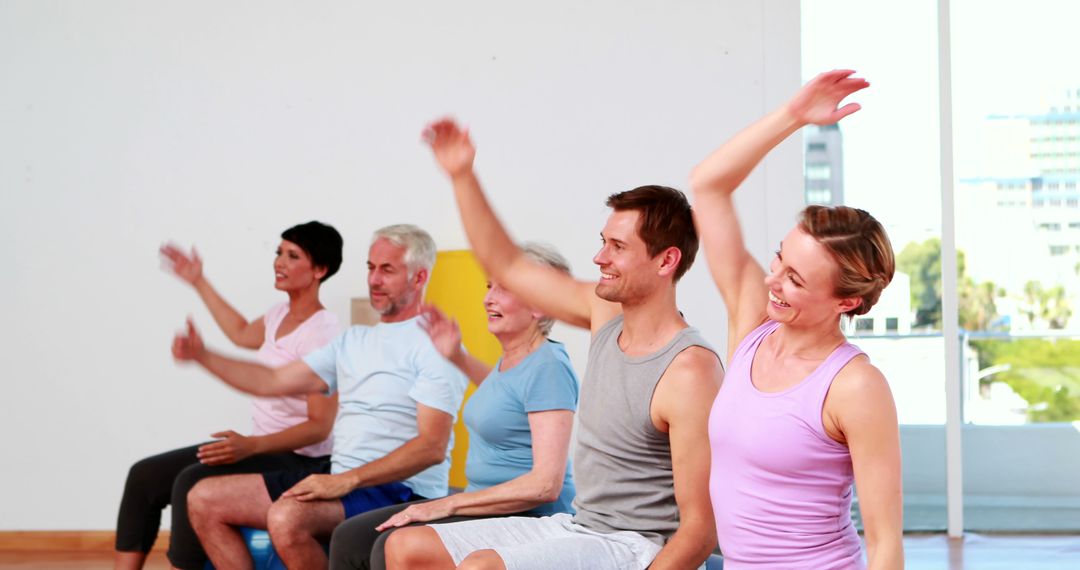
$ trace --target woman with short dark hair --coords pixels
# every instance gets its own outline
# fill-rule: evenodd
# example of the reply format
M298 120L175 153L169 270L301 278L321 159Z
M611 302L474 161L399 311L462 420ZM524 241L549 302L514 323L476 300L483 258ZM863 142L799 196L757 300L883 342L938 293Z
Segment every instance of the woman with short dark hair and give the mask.
M208 559L187 518L187 492L202 478L219 475L291 469L324 472L331 449L330 433L337 413L337 395L327 396L314 394L301 397L256 398L253 403L253 430L248 437L229 430L212 433L213 441L160 454L138 461L129 471L118 518L115 565L118 569L140 569L157 536L163 507L172 504L172 522L168 558L175 568L202 569ZM202 261L194 249L188 253L171 244L163 245L159 253L172 273L195 289L224 333L236 346L258 350L257 358L268 366L280 366L321 347L339 332L338 319L324 308L319 299L319 285L340 269L343 241L334 227L313 221L283 231L273 264L275 288L288 294L289 300L271 307L266 314L250 322L223 299L203 276Z

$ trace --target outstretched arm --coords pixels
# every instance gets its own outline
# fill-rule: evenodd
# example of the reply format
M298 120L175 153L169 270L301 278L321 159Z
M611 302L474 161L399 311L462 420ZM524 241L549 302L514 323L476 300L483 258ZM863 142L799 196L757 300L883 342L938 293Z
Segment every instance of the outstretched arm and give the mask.
M700 347L691 347L681 353L664 374L657 388L652 405L654 418L658 417L666 425L670 440L675 497L679 512L679 528L658 554L650 566L652 570L698 568L716 547L717 539L709 492L709 479L711 455L708 450L708 416L723 379L723 373L718 357L712 352Z
M594 295L595 283L581 282L558 270L530 260L512 240L490 206L473 169L475 150L467 130L460 128L453 120L443 119L428 126L424 134L440 166L452 181L455 195L466 234L477 257L487 274L530 305L557 319L578 327L589 328L601 325L616 312L607 303ZM594 315L594 309L605 313Z
M856 102L838 108L839 103L849 95L868 86L868 81L850 76L855 72L848 70L836 70L820 74L800 89L790 101L739 133L712 153L694 169L691 175L691 185L695 198L694 210L696 223L710 271L729 312L729 357L741 339L764 320L768 292L762 284L764 270L746 249L731 195L769 151L800 128L809 124L832 124L860 109Z
M179 361L194 361L231 386L243 392L258 396L294 395L328 390L327 384L306 364L301 360L293 361L278 368L270 368L261 364L238 360L218 354L206 348L192 321L188 318L186 332L175 335L172 347L173 357Z
M243 348L256 349L261 346L265 333L264 322L262 316L250 322L226 301L221 296L211 285L203 274L202 261L194 247L189 254L172 244L166 244L160 247L159 252L167 268L180 279L193 287L201 298L220 328L235 345Z

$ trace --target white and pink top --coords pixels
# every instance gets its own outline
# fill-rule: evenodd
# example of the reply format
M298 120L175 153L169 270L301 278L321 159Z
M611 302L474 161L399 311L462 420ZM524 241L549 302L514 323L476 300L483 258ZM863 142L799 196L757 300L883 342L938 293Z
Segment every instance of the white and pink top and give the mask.
M277 330L290 309L288 303L282 303L272 307L264 316L265 339L257 354L257 360L270 367L278 367L298 359L326 344L340 332L337 318L325 309L315 313L287 335L277 338ZM307 396L256 397L252 404L253 434L257 436L276 433L308 420ZM332 447L332 437L320 442L293 451L299 454L312 457L330 455Z

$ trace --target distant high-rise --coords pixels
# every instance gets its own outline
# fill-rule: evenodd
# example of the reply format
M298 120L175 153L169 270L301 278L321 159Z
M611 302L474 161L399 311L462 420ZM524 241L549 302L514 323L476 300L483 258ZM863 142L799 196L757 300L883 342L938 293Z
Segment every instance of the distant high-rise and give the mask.
M983 166L992 174L959 179L957 190L957 245L966 252L968 274L980 281L990 281L1019 296L1028 281L1038 281L1046 286L1061 285L1072 291L1080 290L1080 88L1073 87L1049 103L1043 113L988 117L989 133L1002 137L1003 147L1026 154L1026 161L1001 160ZM1015 318L1012 325L1023 324L1026 319Z
M1064 98L1052 105L1047 113L1029 117L1030 129L1030 156L1041 176L1047 179L1060 178L1075 181L1080 175L1080 88L1066 90Z
M842 136L837 124L832 124L808 128L805 133L805 199L807 204L828 205L842 205L844 199L843 190Z

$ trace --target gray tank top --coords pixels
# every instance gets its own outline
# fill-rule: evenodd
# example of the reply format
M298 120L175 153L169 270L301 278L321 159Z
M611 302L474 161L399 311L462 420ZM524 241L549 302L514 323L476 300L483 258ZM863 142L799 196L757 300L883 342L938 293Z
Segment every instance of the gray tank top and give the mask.
M591 341L587 368L581 387L578 410L577 441L574 453L573 472L577 493L573 505L576 510L574 522L592 530L603 532L635 531L661 546L672 536L679 525L679 515L674 493L670 444L668 435L657 430L650 417L650 407L656 385L674 358L689 346L700 346L716 353L695 328L689 327L682 330L664 347L648 356L627 357L618 346L618 339L623 329L623 318L621 314L600 328Z

